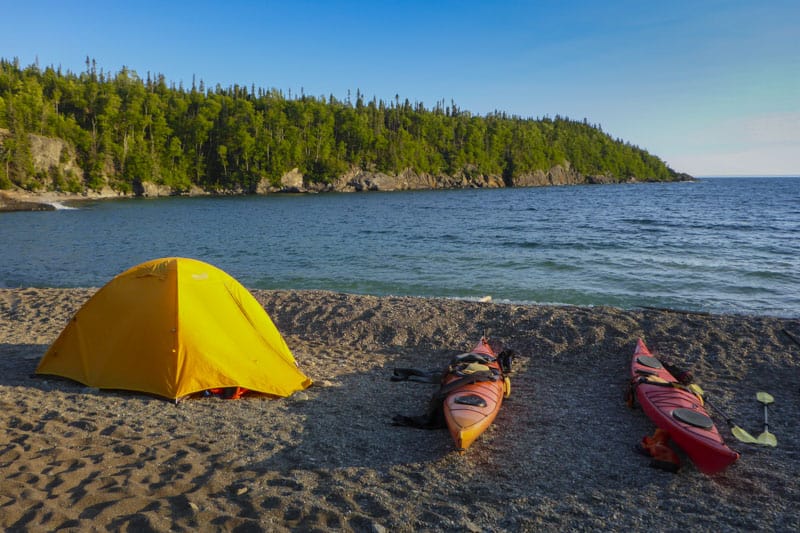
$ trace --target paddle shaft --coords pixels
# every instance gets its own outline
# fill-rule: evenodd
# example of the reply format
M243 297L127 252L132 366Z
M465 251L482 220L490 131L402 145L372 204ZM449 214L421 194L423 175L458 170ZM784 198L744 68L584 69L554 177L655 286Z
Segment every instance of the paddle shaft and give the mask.
M773 447L777 445L777 440L775 436L769 432L768 413L768 405L774 402L774 398L767 393L759 392L757 395L758 400L764 405L764 431L758 438L759 444L764 444Z
M764 432L768 432L769 428L768 419L768 403L763 403L764 407Z
M728 415L728 414L719 409L716 405L712 403L704 396L703 399L703 403L709 406L718 413L723 416L726 422L730 427L735 425L732 420Z

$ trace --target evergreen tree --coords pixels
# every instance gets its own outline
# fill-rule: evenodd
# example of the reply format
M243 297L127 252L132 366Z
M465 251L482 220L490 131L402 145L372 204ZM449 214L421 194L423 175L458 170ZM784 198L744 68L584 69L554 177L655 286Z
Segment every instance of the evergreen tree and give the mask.
M455 102L438 101L431 110L395 95L389 103L374 97L368 101L358 89L354 100L339 101L333 96L314 98L301 90L299 96L284 96L279 90L237 86L207 90L202 80L188 89L168 85L163 75L147 75L145 81L125 66L113 76L98 71L94 61L86 57L86 71L78 75L49 67L41 71L37 65L22 69L17 62L0 59L0 128L8 131L0 146L0 187L98 189L105 185L127 192L147 181L185 191L195 185L209 190L253 191L264 178L275 185L283 174L297 167L309 180L325 184L353 167L396 174L406 169L436 175L497 175L510 185L519 176L567 164L580 173L618 181L635 178L661 180L675 179L676 173L660 159L635 146L610 137L599 127L561 117L532 119L496 112L480 117L459 108ZM33 171L29 134L61 138L74 148L84 176L36 176Z

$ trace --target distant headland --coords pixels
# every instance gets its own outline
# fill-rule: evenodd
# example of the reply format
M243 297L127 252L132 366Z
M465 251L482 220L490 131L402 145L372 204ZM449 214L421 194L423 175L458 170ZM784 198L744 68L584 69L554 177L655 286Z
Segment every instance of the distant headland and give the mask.
M486 188L692 180L691 176L674 171L657 157L636 146L606 134L599 126L562 117L524 118L497 111L481 117L442 101L431 108L396 97L394 101L368 100L359 92L343 101L330 96L286 95L279 91L238 86L208 89L201 83L188 89L168 83L162 74L143 78L123 67L117 74L106 74L87 59L87 71L78 74L0 59L0 101L5 103L0 122L0 209L48 208L47 203L86 198L149 197L159 196L384 191L467 188Z

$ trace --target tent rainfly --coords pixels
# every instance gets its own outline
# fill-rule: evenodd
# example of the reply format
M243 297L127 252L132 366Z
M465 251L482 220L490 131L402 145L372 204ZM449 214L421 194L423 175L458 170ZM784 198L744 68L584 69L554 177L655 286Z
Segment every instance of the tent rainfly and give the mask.
M239 387L273 396L286 397L311 385L312 381L300 371L289 348L267 313L247 289L224 271L198 260L183 258L164 258L148 261L119 274L93 295L72 318L60 335L43 356L36 370L37 374L63 376L92 387L138 391L177 400L197 392L218 388Z

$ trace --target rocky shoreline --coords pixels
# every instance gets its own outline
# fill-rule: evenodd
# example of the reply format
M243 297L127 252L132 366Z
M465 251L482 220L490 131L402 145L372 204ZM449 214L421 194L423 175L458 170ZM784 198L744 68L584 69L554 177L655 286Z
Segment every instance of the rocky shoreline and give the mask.
M82 202L93 200L105 200L132 197L136 195L118 194L110 189L106 189L100 192L88 192L81 194L58 192L33 192L18 190L0 190L0 212L29 211L53 211L65 206L70 207L78 205Z
M52 191L36 192L19 189L9 190L0 190L0 211L43 211L56 210L59 204L68 205L80 201L141 197L149 198L173 196L219 196L253 194L261 195L286 193L293 194L308 194L332 192L349 193L380 191L386 192L416 190L560 186L567 185L597 185L617 183L614 179L604 175L588 176L579 173L568 166L555 166L547 172L542 171L521 175L508 182L499 176L478 174L460 173L455 176L435 176L417 173L409 169L396 175L377 172L354 170L328 183L311 182L295 168L281 177L279 186L270 185L265 179L254 191L235 190L210 192L195 186L187 191L177 191L165 186L145 182L140 184L130 193L122 193L105 186L101 191L85 191L81 193L71 193ZM678 181L695 181L690 175L678 175ZM627 183L646 181L631 178Z

